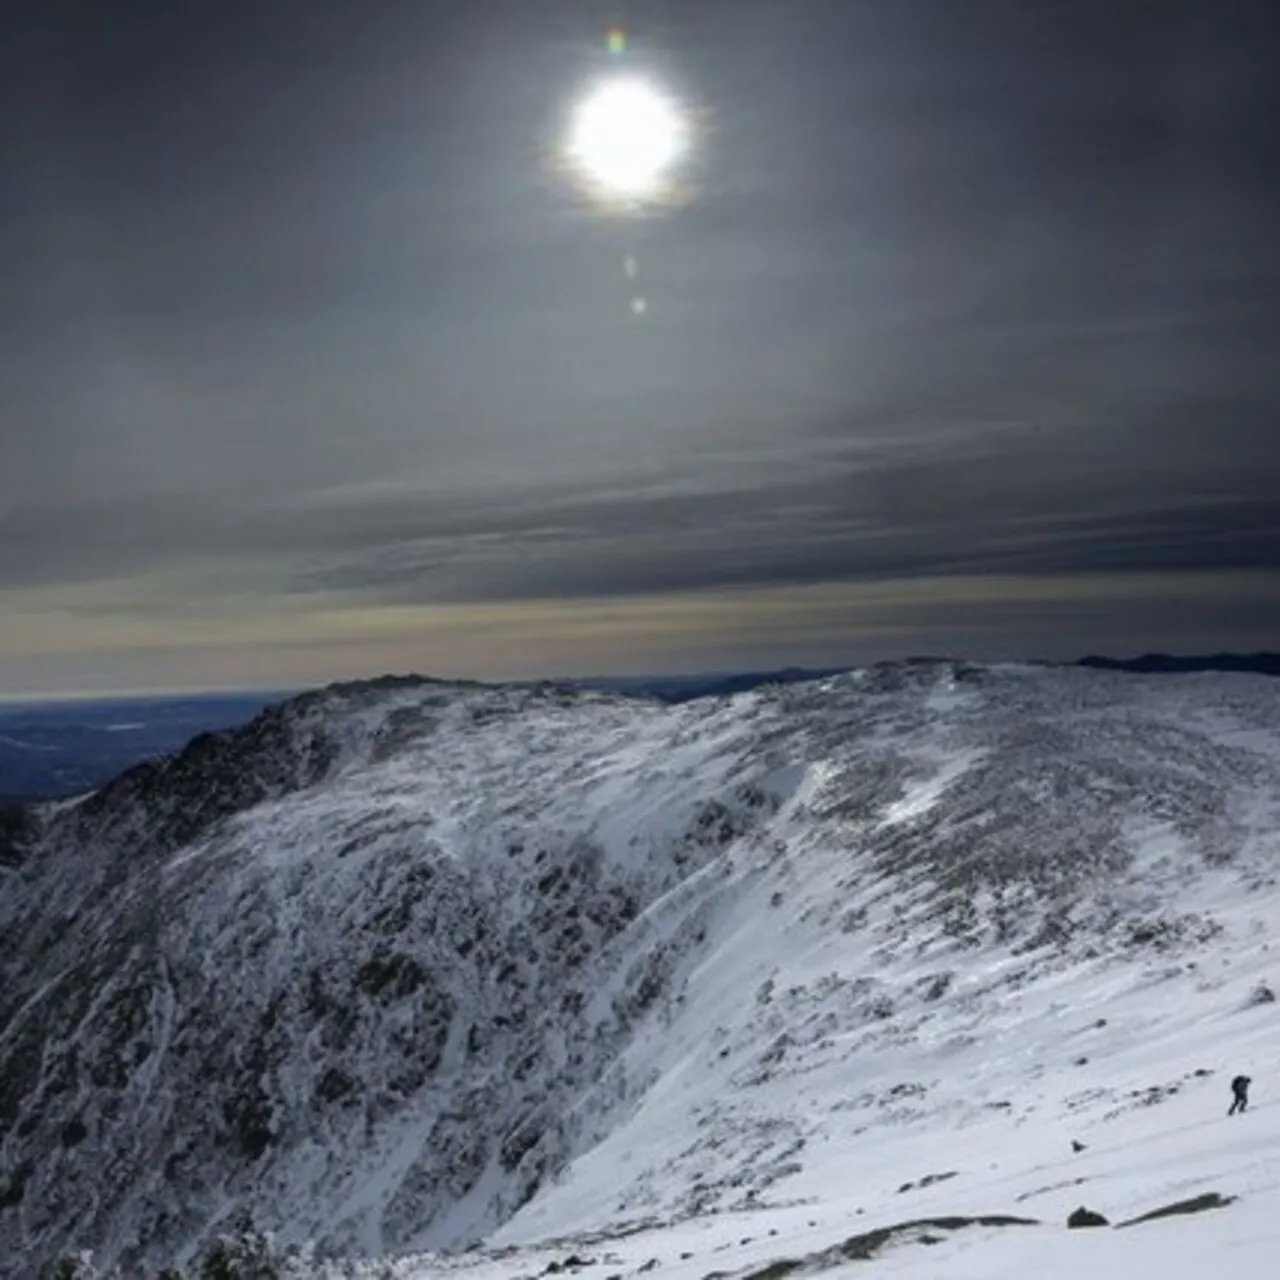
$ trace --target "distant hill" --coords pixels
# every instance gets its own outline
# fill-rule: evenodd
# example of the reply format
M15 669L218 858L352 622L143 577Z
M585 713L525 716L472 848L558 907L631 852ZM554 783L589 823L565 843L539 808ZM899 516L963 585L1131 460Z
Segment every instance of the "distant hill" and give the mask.
M1280 653L1264 652L1249 654L1224 653L1196 656L1178 656L1159 653L1149 653L1133 659L1118 659L1095 655L1090 655L1080 660L1079 666L1151 674L1179 674L1216 671L1280 676Z

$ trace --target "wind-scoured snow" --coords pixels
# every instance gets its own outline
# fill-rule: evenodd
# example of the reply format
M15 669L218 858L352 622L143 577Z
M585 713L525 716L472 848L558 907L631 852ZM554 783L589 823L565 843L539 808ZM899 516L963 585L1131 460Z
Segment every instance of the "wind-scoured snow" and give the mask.
M320 1257L380 1258L393 1276L511 1280L562 1270L599 1280L653 1273L665 1280L856 1269L891 1277L1135 1276L1270 1276L1280 1238L1280 1039L1271 941L1280 922L1280 686L1252 676L1149 677L1071 669L917 663L672 706L603 693L403 681L335 688L270 710L246 730L200 739L177 758L137 769L85 801L0 822L0 1255L20 1277L74 1247L135 1269L191 1258L244 1207L281 1241L313 1241ZM1117 1223L1188 1201L1193 1209L1129 1226L1068 1231L1067 1214L1082 1204ZM1227 1120L1228 1080L1239 1071L1255 1078L1251 1111Z

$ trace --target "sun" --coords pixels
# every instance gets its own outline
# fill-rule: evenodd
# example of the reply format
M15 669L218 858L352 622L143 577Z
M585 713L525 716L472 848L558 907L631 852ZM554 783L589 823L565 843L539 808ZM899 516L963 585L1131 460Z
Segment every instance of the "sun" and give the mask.
M642 76L621 76L598 83L581 99L571 116L565 148L569 161L602 199L622 203L639 203L661 199L668 189L675 169L690 145L690 123L678 102Z

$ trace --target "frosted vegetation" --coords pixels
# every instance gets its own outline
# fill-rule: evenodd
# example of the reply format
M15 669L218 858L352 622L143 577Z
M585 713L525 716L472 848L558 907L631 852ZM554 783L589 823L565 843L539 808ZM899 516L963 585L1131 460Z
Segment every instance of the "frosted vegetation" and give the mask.
M1070 669L916 663L676 705L598 692L392 680L334 688L269 709L245 729L197 738L180 755L136 768L81 802L0 815L0 1254L7 1275L339 1276L512 1280L565 1272L596 1280L779 1277L873 1264L871 1275L937 1277L1197 1275L1233 1247L1231 1277L1267 1276L1276 1256L1279 1119L1266 1100L1279 1045L1269 945L1279 918L1280 684L1249 676L1150 677ZM1228 1079L1239 1070L1255 1078L1256 1107L1227 1121ZM1070 1230L1067 1216L1084 1206L1116 1226Z

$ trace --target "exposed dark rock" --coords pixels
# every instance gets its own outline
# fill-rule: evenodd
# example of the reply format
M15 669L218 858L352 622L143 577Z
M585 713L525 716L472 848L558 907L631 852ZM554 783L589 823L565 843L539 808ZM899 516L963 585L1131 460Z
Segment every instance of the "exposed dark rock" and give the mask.
M867 1261L873 1259L886 1244L898 1238L915 1239L925 1243L937 1243L941 1238L936 1232L952 1232L973 1226L995 1227L1039 1225L1038 1220L1005 1215L982 1215L978 1216L950 1216L907 1221L851 1236L840 1244L796 1258L777 1260L743 1275L742 1280L778 1280L798 1270L819 1271L839 1266L851 1261Z
M60 1139L63 1147L73 1147L79 1144L87 1135L88 1131L83 1121L76 1117L67 1122L61 1130Z
M0 868L15 868L21 865L26 857L31 843L35 837L36 825L33 811L26 807L12 805L0 808Z
M1082 1206L1070 1214L1067 1221L1067 1227L1074 1228L1107 1227L1109 1223L1105 1216Z
M1209 1192L1193 1198L1173 1203L1148 1212L1118 1224L1118 1227L1127 1227L1171 1216L1181 1216L1225 1207L1233 1203L1236 1198L1231 1196L1225 1196L1215 1192Z

